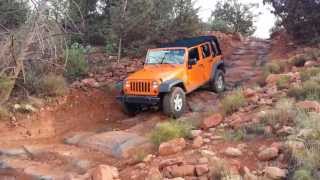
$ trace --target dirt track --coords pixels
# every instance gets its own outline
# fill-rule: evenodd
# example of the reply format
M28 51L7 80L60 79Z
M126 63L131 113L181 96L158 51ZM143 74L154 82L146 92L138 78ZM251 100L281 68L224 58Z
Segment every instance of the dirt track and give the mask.
M18 179L32 179L35 177L53 177L58 178L68 173L81 174L86 172L90 168L98 164L109 164L118 167L120 170L124 168L126 161L118 159L98 148L92 148L83 145L66 143L65 139L81 132L88 132L98 135L116 130L132 133L142 137L146 137L150 129L155 126L158 122L167 120L160 112L144 112L133 118L128 117L122 113L121 109L115 100L115 93L103 91L98 89L94 89L87 92L80 90L74 90L65 98L58 99L54 104L44 108L40 112L33 115L16 123L0 122L0 179L14 176ZM271 44L267 41L252 38L245 41L232 55L227 61L227 74L226 78L229 89L240 86L254 85L261 71L261 65L265 62ZM203 112L203 107L207 107L218 110L218 95L204 90L200 90L188 96L190 111ZM189 112L186 116L190 116Z

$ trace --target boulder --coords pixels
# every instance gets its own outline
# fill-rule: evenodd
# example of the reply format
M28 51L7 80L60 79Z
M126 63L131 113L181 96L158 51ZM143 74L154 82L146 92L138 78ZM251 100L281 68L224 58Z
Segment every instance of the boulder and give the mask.
M226 149L225 152L226 155L232 157L237 157L242 156L242 154L241 150L240 150L236 148L232 148L230 147Z
M195 174L195 166L191 165L183 165L181 166L172 166L167 168L169 169L167 169L172 177L179 177L194 176Z
M288 136L294 134L295 131L294 128L287 126L283 126L282 128L277 131L277 134L281 136Z
M99 87L100 86L98 82L93 78L86 78L88 79L84 79L80 82L83 84L90 87Z
M253 90L249 88L248 88L244 91L244 95L247 99L248 98L252 97L256 95L256 92Z
M204 165L199 165L195 166L196 175L198 176L202 176L209 172L209 168L207 164L202 164Z
M147 152L152 149L152 145L147 138L139 136L139 135L122 131L110 131L112 132L97 133L99 134L85 133L75 134L74 136L67 139L66 141L70 144L79 146L86 147L101 151L109 155L119 158L127 158L131 155L142 149Z
M286 177L287 171L279 168L277 167L266 167L264 170L265 176L273 180L280 180L285 178Z
M244 167L243 171L244 169L244 180L258 180L258 177L252 173L250 171L247 167Z
M158 168L154 167L150 168L150 169L146 178L146 180L162 180L163 178L161 173Z
M180 139L176 139L160 144L159 149L159 153L161 156L165 156L175 154L182 151L186 146L186 143L184 139L182 138L178 138Z
M202 130L192 130L191 133L192 138L195 138L201 135L202 134Z
M193 141L192 146L194 148L200 148L203 144L204 142L202 137L200 136L196 137Z
M223 120L223 116L220 114L215 114L207 118L202 121L201 128L205 129L206 130L207 130L214 127L218 126Z
M119 173L117 169L117 168L105 165L99 165L99 166L94 169L93 168L92 175L92 180L111 180L119 178Z
M271 147L269 148L263 149L258 155L258 159L261 161L267 161L272 160L278 157L279 151L279 149L275 147Z
M318 63L315 61L307 61L304 66L307 67L312 67L317 65Z
M316 101L301 101L303 102L299 102L296 104L298 108L305 109L303 110L318 112L319 114L320 110L320 103Z

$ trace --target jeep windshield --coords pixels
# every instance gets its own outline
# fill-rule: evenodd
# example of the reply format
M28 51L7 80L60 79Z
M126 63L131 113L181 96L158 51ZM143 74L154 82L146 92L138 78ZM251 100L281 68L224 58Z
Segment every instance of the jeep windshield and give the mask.
M153 50L149 50L146 60L146 64L182 64L184 63L185 51L184 49L162 49L160 50L157 49Z

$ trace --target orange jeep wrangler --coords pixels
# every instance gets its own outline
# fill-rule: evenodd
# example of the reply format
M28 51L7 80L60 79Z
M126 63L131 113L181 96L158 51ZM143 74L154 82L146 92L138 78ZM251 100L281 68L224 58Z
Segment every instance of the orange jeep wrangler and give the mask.
M159 48L148 50L145 63L144 68L130 75L123 83L121 96L116 97L121 102L126 113L133 114L137 112L142 108L147 106L159 106L166 115L175 118L179 118L183 113L186 108L186 94L193 92L200 87L208 84L211 90L219 93L225 90L225 84L224 75L226 71L220 47L217 38L213 36L199 36L201 37L179 40L170 44L163 45Z

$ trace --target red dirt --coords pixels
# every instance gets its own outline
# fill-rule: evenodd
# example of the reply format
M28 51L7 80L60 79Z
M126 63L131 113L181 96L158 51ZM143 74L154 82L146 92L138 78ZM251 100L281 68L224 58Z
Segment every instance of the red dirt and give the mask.
M126 124L121 124L119 120L129 118L122 113L120 105L116 101L114 92L103 92L102 90L94 89L89 89L91 91L73 90L65 97L59 98L53 103L42 108L39 112L26 116L23 114L18 115L17 120L17 126L13 126L13 124L9 122L4 123L0 123L0 146L19 144L27 140L31 143L36 142L46 142L59 141L67 133L79 131L93 131L107 129L121 129L126 128Z

